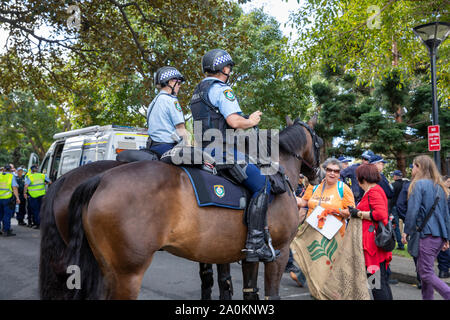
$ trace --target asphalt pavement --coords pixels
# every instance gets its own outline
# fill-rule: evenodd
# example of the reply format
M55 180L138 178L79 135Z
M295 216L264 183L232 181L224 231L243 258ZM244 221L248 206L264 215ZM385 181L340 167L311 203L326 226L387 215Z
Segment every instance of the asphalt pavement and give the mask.
M17 236L13 237L0 236L0 300L39 300L38 283L39 247L40 231L17 225L17 221L13 218L12 226ZM198 263L174 256L166 252L161 251L156 253L150 267L145 274L139 298L141 300L200 300L200 283ZM395 300L421 300L421 294L415 283L415 272L413 260L395 256L391 265L392 277L401 280L399 284L391 286ZM281 280L280 295L282 300L312 300L307 288L299 288L286 272ZM234 262L231 266L231 272L234 289L234 300L242 300L242 277L241 266ZM260 298L264 298L263 285L263 266L261 263L258 278L260 290ZM212 298L216 301L219 297L217 281L214 285ZM442 299L436 292L435 294L436 301ZM217 277L216 267L214 269L214 277Z

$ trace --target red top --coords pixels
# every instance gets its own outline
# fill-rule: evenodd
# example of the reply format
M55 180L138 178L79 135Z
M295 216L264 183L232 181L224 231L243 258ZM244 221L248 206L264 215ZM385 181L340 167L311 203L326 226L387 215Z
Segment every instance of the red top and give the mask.
M379 266L381 262L386 261L386 269L392 259L392 252L387 252L376 246L375 241L375 237L378 226L378 221L382 221L386 226L389 218L388 209L388 202L384 191L378 184L367 192L366 192L356 208L362 211L370 211L368 199L368 195L370 198L370 206L372 210L372 221L364 219L362 221L363 247L366 267L373 265ZM373 273L377 270L375 270L369 273ZM368 229L373 230L371 233ZM376 228L371 228L372 225Z

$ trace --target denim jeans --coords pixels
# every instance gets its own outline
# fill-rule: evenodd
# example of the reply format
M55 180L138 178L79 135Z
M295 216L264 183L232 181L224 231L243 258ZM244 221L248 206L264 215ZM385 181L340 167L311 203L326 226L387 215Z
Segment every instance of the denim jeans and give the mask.
M404 248L404 245L401 240L402 240L402 238L399 225L399 217L396 206L393 206L392 211L393 218L393 222L395 225L394 231L397 242L399 248Z
M438 268L439 270L444 272L448 272L450 268L450 249L445 250L447 251L440 251L437 258L438 262Z

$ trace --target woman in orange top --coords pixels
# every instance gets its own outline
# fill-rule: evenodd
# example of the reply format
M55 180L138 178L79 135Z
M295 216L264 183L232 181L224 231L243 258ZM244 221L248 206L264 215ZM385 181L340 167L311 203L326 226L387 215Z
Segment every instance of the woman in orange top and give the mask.
M297 200L299 206L304 207L308 206L308 211L307 216L309 216L316 207L320 204L320 206L329 212L334 212L335 216L344 223L339 233L343 236L345 231L345 221L350 215L348 208L350 206L355 206L354 196L350 188L346 184L339 180L342 167L340 161L334 158L329 158L324 162L322 166L326 173L325 177L321 183L314 190L313 186L308 186L303 197Z

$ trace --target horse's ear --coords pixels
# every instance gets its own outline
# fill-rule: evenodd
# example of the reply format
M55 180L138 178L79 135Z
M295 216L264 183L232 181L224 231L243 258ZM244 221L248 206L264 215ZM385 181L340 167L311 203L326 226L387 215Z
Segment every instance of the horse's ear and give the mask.
M315 115L308 121L308 124L313 130L314 128L317 123L317 115Z
M287 126L292 126L293 124L293 122L289 115L285 115L287 116L285 117Z

